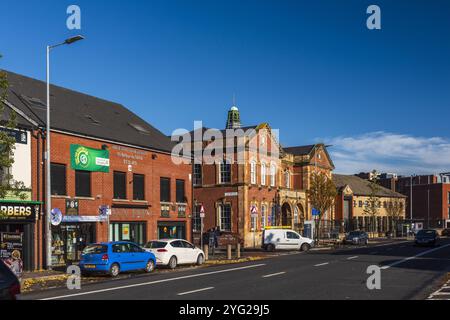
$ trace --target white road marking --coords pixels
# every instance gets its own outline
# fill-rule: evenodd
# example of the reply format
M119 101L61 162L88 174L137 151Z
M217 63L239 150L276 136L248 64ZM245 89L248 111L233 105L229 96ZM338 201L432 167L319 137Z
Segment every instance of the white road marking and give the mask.
M189 294L205 291L214 289L214 287L209 287L207 288L199 289L191 291L180 293L178 293L178 296L188 295Z
M330 263L328 262L324 263L313 265L316 267L327 265Z
M280 275L287 273L285 272L278 272L280 273L276 273L262 276L262 278L267 278Z
M450 244L446 244L448 245L441 246L437 248L431 249L418 254L414 256L409 257L395 262L391 264L381 267L382 271L383 270L389 269L389 268L400 264L413 259L420 257L429 253L437 251L450 246Z
M254 268L264 266L267 264L257 264L253 265L241 267L222 270L202 273L201 274L197 274L172 278L153 281L128 285L121 286L84 292L79 293L53 297L42 299L40 300L54 300L78 296L88 295L97 293L113 291L130 288L144 286L161 283L174 281L205 276L209 275L229 272Z
M352 260L357 258L360 256L355 256L347 258L347 260Z

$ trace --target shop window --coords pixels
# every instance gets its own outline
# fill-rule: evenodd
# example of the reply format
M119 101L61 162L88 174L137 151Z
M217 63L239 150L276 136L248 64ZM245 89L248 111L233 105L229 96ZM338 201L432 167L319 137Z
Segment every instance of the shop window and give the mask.
M186 203L185 190L185 181L183 180L176 180L176 202L179 203Z
M113 184L114 184L113 189L114 187L114 199L125 199L127 198L126 193L126 174L127 173L123 172L114 171Z
M160 180L160 201L163 202L170 202L171 200L170 193L170 179L161 177Z
M227 183L231 183L231 166L229 162L225 160L225 161L220 164L220 183L222 184Z
M231 231L231 205L229 204L223 204L219 205L219 215L220 229L223 231Z
M202 185L202 165L200 164L194 164L194 174L193 181L194 185L198 185L198 186Z
M145 176L140 174L133 174L133 200L145 200Z
M91 197L91 172L85 171L76 170L75 176L75 180L76 188L75 195L78 197Z
M51 194L54 195L59 195L63 196L67 195L66 186L66 165L62 164L58 164L52 163L51 166Z
M146 239L145 235L146 231L145 223L110 223L110 241L130 241L136 243L140 245L144 245L146 243Z

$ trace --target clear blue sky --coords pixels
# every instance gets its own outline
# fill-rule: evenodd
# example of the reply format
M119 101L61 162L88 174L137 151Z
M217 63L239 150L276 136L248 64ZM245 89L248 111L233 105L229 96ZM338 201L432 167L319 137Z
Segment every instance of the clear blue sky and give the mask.
M52 55L52 83L124 104L166 134L177 128L192 128L194 120L203 120L206 126L222 128L235 92L244 125L269 122L273 128L280 128L281 143L286 146L307 144L320 140L333 143L338 171L349 173L378 166L381 171L397 171L401 173L450 170L450 153L450 2L445 0L419 1L380 1L348 0L344 1L230 0L189 1L185 0L116 1L112 0L66 1L61 0L45 1L3 1L0 12L1 68L41 79L45 79L45 46L81 32L87 39L70 47L57 48ZM66 8L71 4L80 5L82 12L82 31L69 31L66 27ZM372 4L380 5L382 12L382 31L371 31L366 28L366 8ZM427 163L427 154L410 159L424 148L441 161ZM384 149L371 155L367 146ZM348 162L359 158L359 164Z

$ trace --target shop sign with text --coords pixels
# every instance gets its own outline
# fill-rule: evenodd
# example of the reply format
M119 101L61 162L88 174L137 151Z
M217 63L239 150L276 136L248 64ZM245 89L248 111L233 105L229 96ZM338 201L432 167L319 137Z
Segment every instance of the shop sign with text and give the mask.
M35 222L36 218L40 213L40 208L41 204L32 202L29 203L25 202L0 202L0 222L17 223L30 223Z
M80 170L94 172L103 172L108 173L110 165L109 152L108 150L96 149L90 148L80 145L74 145L74 144L70 146L71 156L71 168L75 170Z

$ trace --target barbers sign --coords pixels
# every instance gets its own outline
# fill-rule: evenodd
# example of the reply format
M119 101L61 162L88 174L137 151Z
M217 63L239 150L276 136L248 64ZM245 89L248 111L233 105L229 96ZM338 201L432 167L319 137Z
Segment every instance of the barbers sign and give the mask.
M41 207L41 203L37 202L0 202L0 222L21 223L32 223L36 221L36 217L40 214Z

